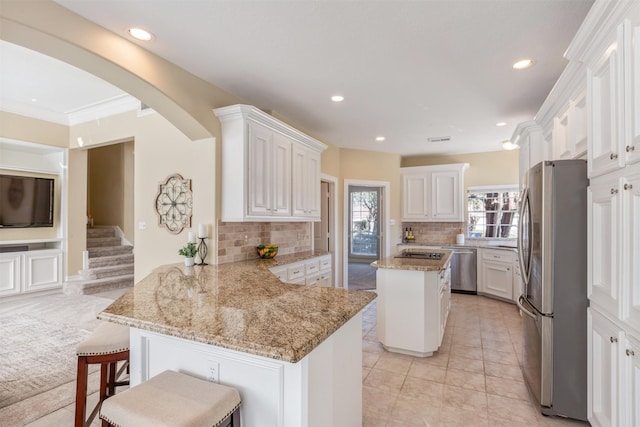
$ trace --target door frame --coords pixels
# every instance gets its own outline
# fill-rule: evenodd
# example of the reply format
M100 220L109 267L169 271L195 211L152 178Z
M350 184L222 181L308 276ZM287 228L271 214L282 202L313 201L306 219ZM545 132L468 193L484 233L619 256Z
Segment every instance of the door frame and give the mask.
M338 178L325 174L321 174L321 181L327 182L329 185L329 198L333 205L331 208L330 219L330 229L329 233L332 244L328 251L333 252L332 262L333 284L334 287L338 287L339 281L340 263L341 259L340 254L340 250L338 240L338 220L339 216L337 190L338 182ZM312 242L314 241L314 237L312 234ZM312 231L313 234L313 227L311 227Z
M343 246L342 256L343 288L348 289L348 242L350 226L349 223L349 186L372 187L380 188L383 201L382 206L382 219L380 225L381 236L380 239L380 249L381 257L386 257L390 255L390 204L390 182L386 181L360 180L344 179L343 197Z

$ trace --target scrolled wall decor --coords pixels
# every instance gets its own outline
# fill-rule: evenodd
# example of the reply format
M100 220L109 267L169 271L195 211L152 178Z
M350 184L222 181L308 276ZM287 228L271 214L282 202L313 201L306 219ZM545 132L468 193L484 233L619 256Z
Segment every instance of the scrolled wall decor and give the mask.
M185 228L190 228L192 215L193 201L190 179L185 179L179 174L174 174L167 177L165 182L159 184L159 190L155 202L155 209L159 219L159 227L165 226L170 233L177 234Z

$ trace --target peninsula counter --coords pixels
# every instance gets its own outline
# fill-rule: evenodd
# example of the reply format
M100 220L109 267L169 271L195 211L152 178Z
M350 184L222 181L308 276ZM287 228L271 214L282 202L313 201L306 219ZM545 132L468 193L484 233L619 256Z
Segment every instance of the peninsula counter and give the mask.
M136 385L168 368L236 387L240 392L243 402L241 416L243 425L268 426L361 426L361 406L362 310L376 295L368 292L281 283L268 269L277 265L320 255L311 251L295 256L286 256L271 260L257 260L218 265L188 267L178 264L159 267L101 313L98 318L131 327L131 386Z

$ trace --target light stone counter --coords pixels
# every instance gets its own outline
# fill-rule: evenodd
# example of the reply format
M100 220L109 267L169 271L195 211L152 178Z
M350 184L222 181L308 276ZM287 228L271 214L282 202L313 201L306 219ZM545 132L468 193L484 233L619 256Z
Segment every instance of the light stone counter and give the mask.
M101 313L98 318L140 329L292 363L298 362L364 308L377 295L370 292L281 283L268 269L273 266L290 263L326 254L311 251L298 254L279 256L270 260L255 260L218 265L186 267L182 264L160 266Z
M445 269L451 258L452 251L442 249L434 250L425 250L422 252L434 252L443 253L444 255L441 260L440 260L405 258L396 258L392 256L371 263L371 266L384 269L394 269L420 271L439 271ZM421 252L418 248L412 249L411 252Z

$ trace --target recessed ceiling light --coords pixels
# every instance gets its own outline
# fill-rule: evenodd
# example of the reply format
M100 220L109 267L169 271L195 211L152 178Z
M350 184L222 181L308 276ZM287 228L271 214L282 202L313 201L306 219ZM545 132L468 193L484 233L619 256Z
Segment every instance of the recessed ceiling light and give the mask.
M513 150L520 147L517 146L519 145L514 144L509 140L504 140L503 142L502 140L502 145L503 149L508 150Z
M505 122L499 122L495 124L497 127L501 127L506 126L507 123Z
M340 95L335 95L331 97L331 100L334 102L342 102L344 99L344 97Z
M138 40L145 41L149 41L153 39L153 37L152 33L140 28L133 27L128 29L128 33L133 37Z
M521 70L526 69L530 67L535 63L532 59L523 59L513 64L513 69L517 70Z
M374 139L377 141L384 141L385 139L385 137L383 136L379 136Z

